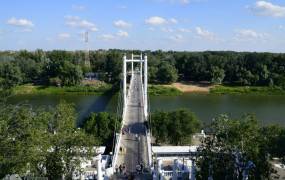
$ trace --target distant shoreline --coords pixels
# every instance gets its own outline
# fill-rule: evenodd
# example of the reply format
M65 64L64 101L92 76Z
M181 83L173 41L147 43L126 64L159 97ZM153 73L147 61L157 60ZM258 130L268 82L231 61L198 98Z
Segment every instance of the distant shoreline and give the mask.
M197 94L218 94L222 95L225 94L240 95L244 94L259 95L285 95L285 90L279 87L273 86L274 87L262 86L238 86L218 85L214 85L203 83L181 82L177 82L170 85L159 85L168 88L174 88L181 92L180 94L196 93Z
M66 94L84 94L88 95L92 94L97 95L101 95L108 92L112 90L112 86L109 84L103 84L95 86L76 86L64 87L44 86L28 84L24 85L21 85L16 87L12 89L12 93L15 95L27 95L27 94L31 95L35 94L36 95L42 95L53 94L57 95Z
M148 91L150 96L179 96L192 93L195 94L213 94L222 95L226 94L237 95L247 94L256 95L285 95L285 90L279 87L253 86L234 86L202 84L186 82L178 82L168 85L159 85L153 84L149 85ZM102 83L97 85L88 85L65 87L44 86L28 84L22 85L15 87L12 91L14 95L41 95L52 94L59 95L64 94L101 95L113 89L111 84Z

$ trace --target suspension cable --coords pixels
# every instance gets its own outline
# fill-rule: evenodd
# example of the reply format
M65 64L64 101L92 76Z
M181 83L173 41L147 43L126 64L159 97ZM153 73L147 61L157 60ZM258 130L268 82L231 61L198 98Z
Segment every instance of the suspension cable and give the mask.
M115 125L113 141L113 145L112 150L113 154L114 154L116 139L116 135L118 128L118 123L121 117L122 105L122 81L120 81L120 88L118 94L117 106L116 111L116 118Z

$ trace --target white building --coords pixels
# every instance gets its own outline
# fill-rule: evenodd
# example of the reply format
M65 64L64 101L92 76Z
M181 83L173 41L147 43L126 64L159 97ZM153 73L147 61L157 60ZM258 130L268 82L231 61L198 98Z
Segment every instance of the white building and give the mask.
M152 146L153 163L154 161L155 165L153 171L153 179L160 180L167 179L171 179L175 180L180 179L187 179L194 180L195 178L195 173L196 169L195 162L195 157L197 153L197 150L198 146Z

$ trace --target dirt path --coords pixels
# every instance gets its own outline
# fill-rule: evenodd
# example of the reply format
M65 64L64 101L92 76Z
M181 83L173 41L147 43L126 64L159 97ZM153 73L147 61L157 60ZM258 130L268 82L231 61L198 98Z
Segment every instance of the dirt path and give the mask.
M215 86L211 85L195 84L194 84L183 82L176 82L178 83L174 83L170 85L165 85L169 87L174 87L181 91L185 93L190 92L196 92L205 93L209 93L210 89L211 88Z

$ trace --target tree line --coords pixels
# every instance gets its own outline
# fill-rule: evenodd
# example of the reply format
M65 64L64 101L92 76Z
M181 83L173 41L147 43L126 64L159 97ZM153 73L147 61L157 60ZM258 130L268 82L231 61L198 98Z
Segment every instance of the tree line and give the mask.
M95 72L98 78L108 83L115 83L119 81L122 68L122 58L124 53L146 53L149 58L149 79L150 83L166 84L178 81L183 81L206 82L211 83L248 86L272 86L285 87L285 54L269 53L240 52L222 51L191 52L159 51L133 51L112 49L110 50L104 50L90 51L89 56L91 67L86 67L84 62L86 57L83 51L46 51L39 50L32 52L25 51L9 52L0 52L0 82L1 86L12 86L25 83L35 83L47 85L59 85L70 86L79 85L85 72Z

